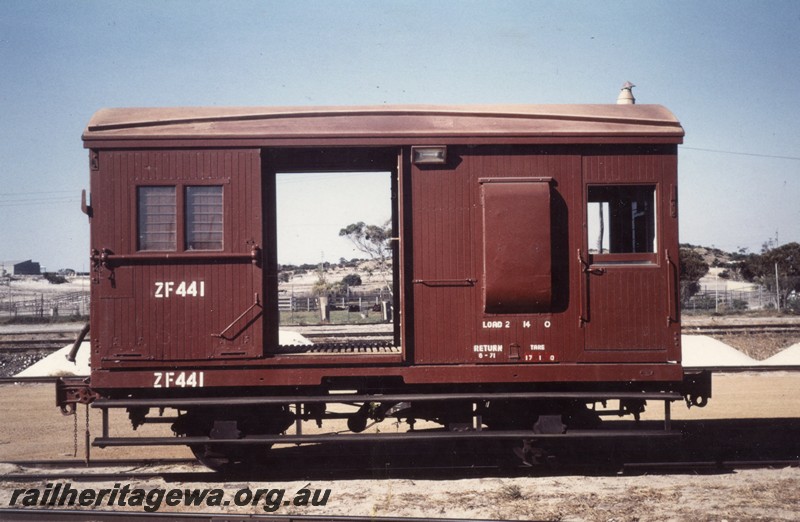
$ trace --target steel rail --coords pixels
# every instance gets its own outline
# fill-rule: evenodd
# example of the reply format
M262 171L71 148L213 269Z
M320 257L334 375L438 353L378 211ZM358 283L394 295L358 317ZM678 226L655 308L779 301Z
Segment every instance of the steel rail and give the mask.
M196 459L190 458L153 458L151 459L114 459L92 460L87 464L84 459L37 460L3 460L2 462L6 464L22 467L47 468L63 468L73 466L83 468L109 467L116 466L141 466L164 465L187 464L193 464L197 463Z
M93 462L87 467L83 461L51 461L50 464L59 463L66 464L60 472L44 472L40 471L11 473L0 476L1 481L16 482L67 480L74 482L82 482L133 479L172 478L183 477L183 479L217 481L223 476L218 472L211 471L201 466L193 459L163 459L162 461L154 460L110 460ZM785 459L781 460L757 460L657 461L609 463L602 467L601 474L615 475L620 474L631 476L661 474L696 474L729 472L734 470L749 469L800 467L800 459ZM393 472L413 471L418 472L431 472L461 470L474 472L503 469L510 471L509 462L500 462L490 465L446 465L390 466ZM128 471L124 470L93 472L84 471L92 468L111 467L115 465L175 465L178 464L194 464L198 470L183 471L177 470ZM586 474L586 464L567 463L555 465L562 474L565 470ZM326 470L347 473L351 471L365 472L364 468L326 468ZM530 470L531 466L521 461L512 468L519 470ZM37 463L35 461L16 461L7 463L20 465ZM592 475L598 473L598 466L590 466ZM385 466L376 469L386 470Z
M752 324L728 325L682 325L681 331L685 335L690 335L694 333L711 334L728 335L744 333L756 334L777 333L795 333L800 334L800 324L794 324L750 323Z
M51 330L43 329L45 330L17 330L0 332L0 339L10 337L22 337L41 336L56 337L73 338L80 330L80 328L69 328L71 329Z
M52 377L48 376L42 377L17 377L13 376L11 377L0 377L0 384L21 384L38 383L55 384L60 377Z
M303 337L310 339L323 338L360 338L364 337L371 338L393 338L393 332L389 331L384 332L378 331L370 331L364 332L360 331L344 332L337 331L335 332L316 332L302 333Z
M82 510L46 509L12 509L2 508L0 512L0 519L33 522L58 520L66 522L92 520L100 522L143 519L149 522L179 520L183 522L214 522L222 520L239 521L300 522L421 522L435 520L439 520L443 522L500 522L497 520L489 520L445 518L433 519L429 517L421 518L366 516L297 515L282 514L278 515L255 514L251 513L241 514L207 513L146 513L131 511Z
M38 331L28 332L20 331L0 333L0 352L10 353L30 351L36 350L41 351L54 351L64 347L65 345L73 343L79 331L67 330L58 330L56 331Z
M87 473L77 472L73 470L59 473L16 473L0 475L0 481L17 482L66 480L73 482L119 481L148 480L167 476L181 478L190 476L195 480L208 478L209 480L218 479L219 475L209 470L188 472L174 471L167 472L159 471L144 471L128 472L121 470L110 472ZM0 510L0 520L3 520L1 508Z
M9 353L15 353L33 351L52 352L62 348L71 342L67 339L39 339L35 340L14 340L12 341L0 340L0 352Z
M700 370L711 372L712 374L727 373L761 373L784 372L795 372L800 371L800 365L751 365L749 366L718 366L696 367L684 367L685 370L695 371Z
M0 475L0 481L22 482L34 480L69 480L74 482L148 479L167 476L190 475L196 479L207 477L214 479L219 478L216 474L198 464L196 459L186 458L165 458L161 459L115 459L93 460L88 461L76 459L58 460L23 460L7 461L3 463L22 468L34 468L30 471L19 471ZM198 465L199 471L171 471L139 469L134 470L92 471L97 469L123 467L145 468L155 466L174 466L177 465Z
M712 472L728 471L738 469L752 469L771 468L800 467L800 460L792 459L792 460L738 461L734 460L708 461L664 462L646 462L626 463L622 464L622 473L628 475L649 475L654 472L661 473Z

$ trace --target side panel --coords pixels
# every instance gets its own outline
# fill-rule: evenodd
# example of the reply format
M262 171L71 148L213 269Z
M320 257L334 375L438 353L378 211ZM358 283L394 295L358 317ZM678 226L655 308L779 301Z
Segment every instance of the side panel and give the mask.
M480 240L480 198L477 181L481 171L475 158L455 158L456 151L451 148L448 152L449 164L442 166L428 167L412 165L406 174L410 176L410 198L411 228L413 251L411 257L413 275L410 286L413 297L411 315L413 322L414 363L459 363L467 359L469 347L476 343L476 311L482 307L479 281L482 270Z
M149 360L167 360L171 361L257 357L262 355L262 278L260 264L253 259L258 257L261 239L260 162L258 150L204 150L200 151L102 151L99 156L99 169L93 172L92 187L92 248L96 253L93 270L92 301L92 334L94 367L109 367ZM163 218L155 215L162 210L147 209L148 216L140 217L146 204L141 201L155 188L174 192L174 198L160 206L175 217ZM146 219L169 221L168 242L153 246L147 244ZM215 239L211 242L192 242L192 234ZM211 202L202 196L207 190L214 194Z
M583 333L578 327L577 287L571 280L570 269L576 262L569 252L579 247L579 235L571 232L581 227L581 216L567 210L580 204L580 156L575 149L564 147L449 147L447 164L435 167L411 166L411 226L413 237L413 278L414 362L418 364L476 363L487 364L515 362L532 364L564 362L577 359L583 348ZM494 262L499 262L515 273L516 282L509 284ZM511 288L519 283L528 286L521 291ZM549 216L543 216L544 208L548 208ZM514 208L501 208L512 203Z

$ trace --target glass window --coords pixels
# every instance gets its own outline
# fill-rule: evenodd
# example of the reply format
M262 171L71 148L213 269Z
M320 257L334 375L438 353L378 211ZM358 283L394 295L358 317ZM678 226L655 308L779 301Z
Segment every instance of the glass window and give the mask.
M187 186L185 194L186 220L186 250L223 250L223 186Z
M614 186L589 186L587 214L588 230L588 249L591 254L656 253L656 225L655 221L656 211L655 186L638 186L616 185Z
M138 212L138 251L165 251L176 250L176 188L169 186L142 186L137 188Z

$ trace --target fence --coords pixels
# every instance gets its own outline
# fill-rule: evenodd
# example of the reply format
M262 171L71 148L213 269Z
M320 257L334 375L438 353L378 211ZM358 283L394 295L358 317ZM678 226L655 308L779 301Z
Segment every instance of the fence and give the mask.
M755 287L747 290L702 290L683 302L683 310L690 311L713 311L718 312L738 310L749 310L776 309L776 294L767 291L762 287Z
M86 317L89 313L89 292L72 292L54 295L40 294L36 296L11 296L0 299L0 318L8 319L21 318L35 318L39 319L65 317Z
M329 306L333 309L356 311L373 310L380 311L381 302L392 299L388 293L376 293L374 294L369 294L334 297L330 298L328 302ZM305 296L290 296L279 296L279 311L288 312L315 311L319 309L319 300L317 297Z
M33 318L84 317L89 315L89 292L73 292L54 295L40 294L36 296L13 296L0 298L0 319L21 318ZM749 290L704 290L683 301L683 311L716 311L776 309L776 296L760 287ZM328 301L331 309L355 312L370 311L380 311L382 302L392 299L388 293L376 293L332 298ZM279 311L284 312L313 312L319 310L319 302L316 297L306 296L284 296L279 297Z

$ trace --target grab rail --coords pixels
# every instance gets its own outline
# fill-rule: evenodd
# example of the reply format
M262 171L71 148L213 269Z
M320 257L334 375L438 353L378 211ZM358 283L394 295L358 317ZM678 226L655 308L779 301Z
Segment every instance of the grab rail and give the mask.
M249 253L210 252L206 251L180 252L145 252L133 254L115 254L109 249L103 248L99 251L93 248L90 257L93 263L108 268L116 264L159 261L166 262L182 262L219 261L223 260L232 261L250 261L254 264L258 264L261 259L261 250L259 246L253 245Z
M464 279L448 279L428 280L418 279L412 280L412 284L419 284L425 286L435 287L444 286L474 286L478 280L470 278L466 278Z
M590 275L602 275L606 273L606 269L601 267L593 268L590 263L584 260L580 247L577 251L578 268L585 277L583 282L580 286L581 306L579 320L579 326L582 327L590 321L588 297L587 294L586 296L589 283Z
M589 267L588 263L584 261L580 247L577 252L578 267L581 273L581 277L579 280L583 279L580 284L579 282L580 296L579 327L582 327L589 322L588 300L586 294L586 288L588 284L588 274L589 276L588 267Z
M676 284L675 282L676 278L674 273L677 269L670 256L669 249L665 249L665 257L668 271L667 278L668 309L667 322L667 327L674 323L678 323L678 311L676 305L675 293L677 292ZM674 318L673 319L673 313L674 311Z

